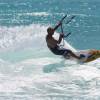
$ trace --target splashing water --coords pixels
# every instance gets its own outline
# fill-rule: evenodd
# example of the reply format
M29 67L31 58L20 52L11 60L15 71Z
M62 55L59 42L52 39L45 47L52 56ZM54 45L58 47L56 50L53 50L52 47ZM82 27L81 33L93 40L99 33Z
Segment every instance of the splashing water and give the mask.
M42 25L35 25L33 24L29 26L11 27L1 27L0 30L1 37L0 42L1 51L0 70L0 98L1 100L5 100L7 98L10 100L12 99L17 100L21 100L19 99L26 100L30 100L34 99L39 100L47 100L52 99L63 100L67 98L69 100L73 98L81 100L81 99L85 98L89 99L99 97L99 79L100 73L98 69L99 67L98 63L91 63L87 65L80 65L72 61L66 61L60 57L53 55L48 49L45 42L46 30L47 27ZM68 45L72 48L67 42L66 41L66 45Z
M76 15L75 23L70 23L65 30L72 31L72 35L67 40L65 44L69 48L74 51L77 50L71 46L69 42L77 48L99 48L99 39L100 25L99 10L100 4L98 0L92 1L87 0L83 1L78 0L76 1L72 0L68 1L64 0L60 1L61 0L54 0L50 1L46 0L45 1L41 0L16 0L18 1L10 0L5 0L0 2L0 59L0 100L100 100L100 65L99 63L100 59L90 63L80 65L73 61L66 60L61 57L55 55L50 52L46 45L45 38L46 34L46 30L50 23L53 26L61 17L67 13ZM57 38L59 34L56 33L55 37Z

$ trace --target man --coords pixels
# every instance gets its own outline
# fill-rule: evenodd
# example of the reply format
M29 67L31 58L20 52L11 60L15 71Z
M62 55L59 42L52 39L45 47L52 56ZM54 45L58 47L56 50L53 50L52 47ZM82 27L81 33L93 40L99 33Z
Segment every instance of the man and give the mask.
M69 55L77 59L80 59L80 57L74 54L71 50L62 48L60 48L59 44L60 44L64 36L64 34L60 34L58 41L57 39L56 41L53 37L54 33L62 23L60 22L59 24L54 27L56 28L51 28L50 26L47 30L47 34L48 33L46 37L46 40L48 48L55 54L58 55L63 55L65 58Z
M79 59L84 58L82 59L86 58L84 61L84 63L90 62L97 59L98 58L100 58L100 50L87 50L88 52L81 54L80 55L80 56L75 55L72 51L68 49L60 48L59 44L60 44L64 36L64 34L60 34L58 41L57 39L56 41L53 37L54 33L62 23L60 22L59 24L54 27L56 28L51 28L50 26L47 30L47 34L48 33L46 37L46 40L48 48L55 54L57 55L61 55L65 57L66 59L67 55L69 58L69 55L77 59Z

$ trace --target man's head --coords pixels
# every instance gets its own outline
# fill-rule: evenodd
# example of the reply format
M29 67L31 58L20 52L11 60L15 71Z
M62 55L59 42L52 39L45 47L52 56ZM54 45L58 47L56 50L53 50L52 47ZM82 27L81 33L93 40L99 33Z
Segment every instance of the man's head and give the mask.
M47 29L47 31L49 35L53 35L54 33L54 29L50 27Z

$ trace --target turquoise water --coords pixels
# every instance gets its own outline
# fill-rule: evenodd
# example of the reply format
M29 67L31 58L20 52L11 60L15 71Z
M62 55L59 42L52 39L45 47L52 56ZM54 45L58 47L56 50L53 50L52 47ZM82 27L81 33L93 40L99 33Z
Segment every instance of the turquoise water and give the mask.
M68 16L65 21L73 15L76 16L72 22L67 25L63 24L65 33L69 32L73 33L69 37L65 39L71 46L77 50L90 49L100 49L99 43L100 43L100 5L100 1L98 0L51 0L53 1L47 0L0 0L0 100L100 100L100 65L99 63L100 59L90 63L82 65L76 63L76 62L64 60L62 57L56 56L51 53L46 46L45 40L46 32L47 27L54 26L66 13ZM58 34L61 32L59 28Z

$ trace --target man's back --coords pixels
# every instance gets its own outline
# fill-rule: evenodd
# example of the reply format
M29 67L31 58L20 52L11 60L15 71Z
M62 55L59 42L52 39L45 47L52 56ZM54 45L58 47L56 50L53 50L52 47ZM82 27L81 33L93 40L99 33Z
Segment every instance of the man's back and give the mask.
M57 46L57 40L56 40L52 37L48 35L46 37L46 41L49 48L53 48Z

